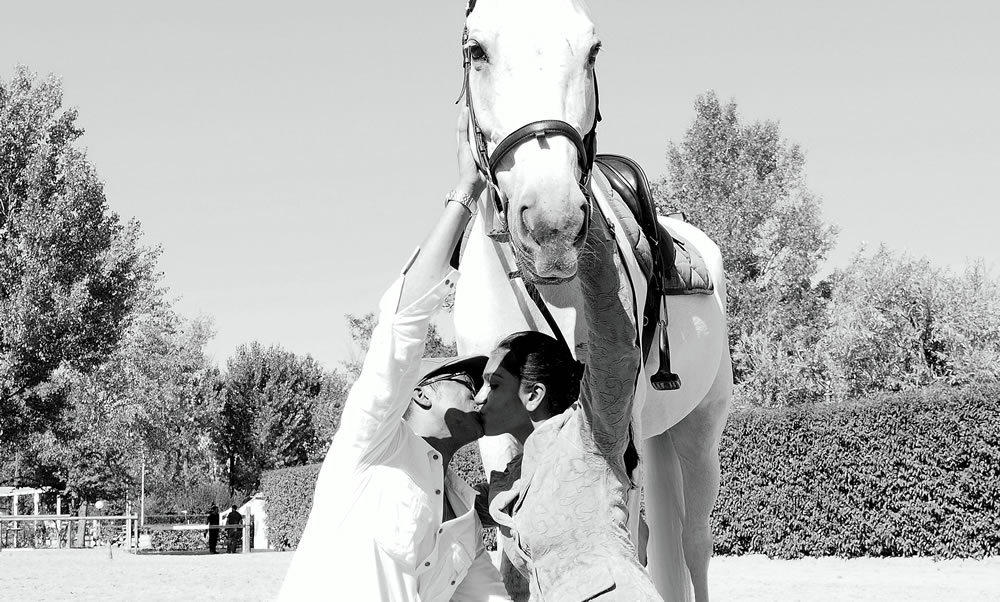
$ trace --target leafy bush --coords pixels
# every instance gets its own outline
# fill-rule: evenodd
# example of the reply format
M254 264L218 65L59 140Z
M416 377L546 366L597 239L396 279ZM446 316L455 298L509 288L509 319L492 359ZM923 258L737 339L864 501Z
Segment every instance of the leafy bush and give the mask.
M266 471L261 474L261 488L266 502L268 541L271 547L280 550L294 549L300 540L311 510L314 491L321 464L317 463L303 466Z
M185 486L167 483L157 487L147 493L146 502L147 522L151 522L150 515L160 515L165 519L159 522L187 522L185 516L205 522L210 507L213 503L223 510L233 505L241 505L250 495L240 490L230 490L228 484L218 481L205 481L190 482Z
M193 531L189 530L181 531L151 531L151 550L156 551L203 551L208 549L207 539L207 535L205 531Z
M837 271L833 276L833 293L828 309L829 324L817 346L827 359L834 399L852 398L880 391L896 391L938 383L961 385L978 380L1000 378L1000 284L982 260L971 263L960 273L934 267L930 260L893 252L883 246L874 252L859 251L846 269Z
M761 553L784 558L807 556L902 556L977 557L1000 554L1000 383L992 381L956 388L940 386L908 391L855 402L740 411L732 414L721 441L722 487L712 520L717 554Z

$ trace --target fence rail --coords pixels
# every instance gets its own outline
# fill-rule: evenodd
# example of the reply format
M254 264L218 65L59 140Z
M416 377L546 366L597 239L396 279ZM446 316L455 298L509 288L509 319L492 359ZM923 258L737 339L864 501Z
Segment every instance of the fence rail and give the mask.
M156 531L241 530L242 551L247 554L250 550L250 523L211 525L204 523L139 524L138 517L134 515L108 516L36 515L9 515L0 517L0 549L12 547L51 547L62 548L64 539L66 548L72 547L74 530L82 547L86 547L87 538L93 543L99 541L120 543L131 551L140 549L140 534ZM29 528L22 527L20 523L32 523ZM52 529L45 523L53 523Z
M133 515L107 516L38 515L0 515L0 548L11 547L51 547L62 548L64 538L67 547L73 547L74 530L79 546L86 547L88 538L93 544L99 541L119 542L128 546L131 551L135 538L135 528L138 524L137 517ZM21 523L31 523L26 529ZM47 523L52 523L51 529Z

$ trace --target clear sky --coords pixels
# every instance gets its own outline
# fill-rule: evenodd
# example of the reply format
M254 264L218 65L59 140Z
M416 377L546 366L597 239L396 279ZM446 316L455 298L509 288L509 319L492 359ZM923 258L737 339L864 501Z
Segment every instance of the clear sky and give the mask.
M181 313L212 315L218 333L209 349L221 365L239 344L256 340L315 357L331 369L351 354L344 315L374 310L382 291L429 227L454 179L453 130L461 77L459 48L465 0L395 2L286 0L282 2L181 0L158 4L117 0L5 2L0 14L0 77L8 82L17 63L63 77L66 105L78 107L88 154L103 179L112 210L141 221L147 244L162 244L161 268ZM932 257L936 264L957 267L978 256L1000 269L997 223L1000 212L1000 4L986 0L930 3L846 0L824 3L781 0L703 2L591 0L591 13L605 44L598 66L601 88L600 150L631 155L654 177L664 174L667 143L681 140L692 120L694 97L713 88L723 100L735 99L745 120L776 119L784 136L807 150L807 185L823 198L825 219L842 229L825 271L844 265L863 242Z

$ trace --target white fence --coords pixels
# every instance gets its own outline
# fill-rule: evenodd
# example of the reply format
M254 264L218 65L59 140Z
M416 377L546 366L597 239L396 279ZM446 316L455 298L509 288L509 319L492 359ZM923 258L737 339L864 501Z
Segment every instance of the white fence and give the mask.
M87 547L115 542L132 549L137 519L135 515L105 516L37 515L11 515L0 517L0 548L32 547L37 548Z

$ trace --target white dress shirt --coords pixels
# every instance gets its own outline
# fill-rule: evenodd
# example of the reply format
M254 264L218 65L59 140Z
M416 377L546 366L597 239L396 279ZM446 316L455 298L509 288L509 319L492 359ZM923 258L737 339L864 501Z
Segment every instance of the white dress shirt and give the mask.
M481 539L481 523L474 509L475 491L450 469L445 479L440 454L407 427L402 417L420 375L420 367L429 321L453 289L459 273L453 270L411 305L397 310L404 274L389 288L380 302L378 323L373 332L361 374L351 389L339 427L319 473L310 517L282 587L280 600L422 601L427 602L509 600L497 570L491 562ZM457 517L442 524L443 501L446 494Z

